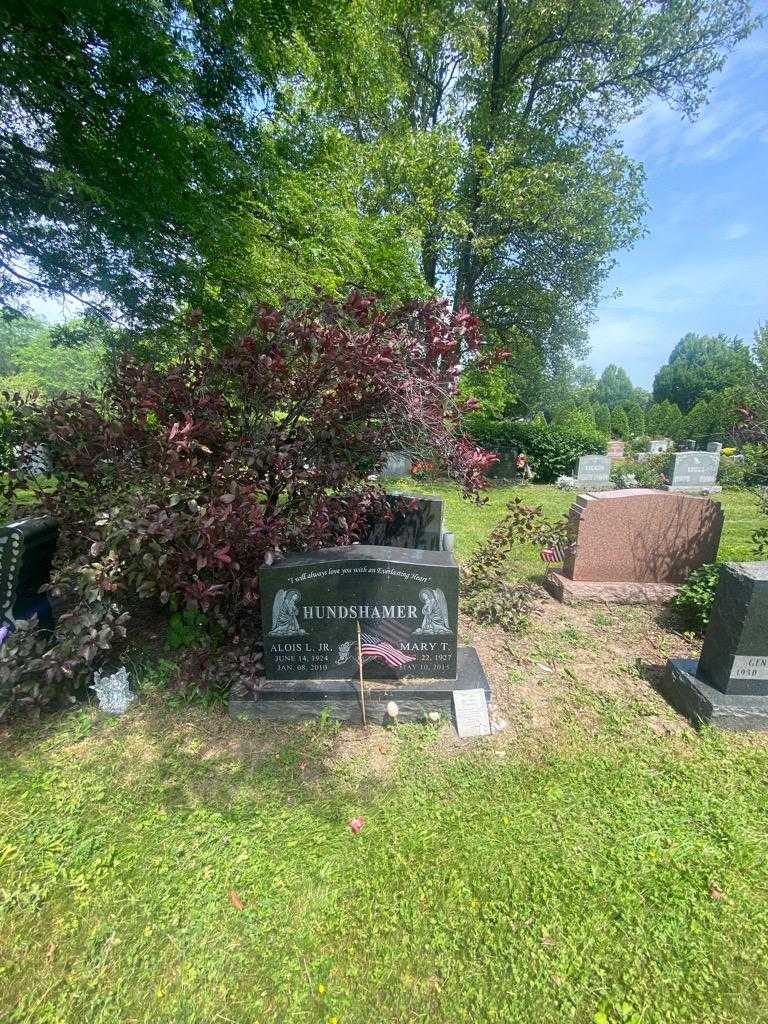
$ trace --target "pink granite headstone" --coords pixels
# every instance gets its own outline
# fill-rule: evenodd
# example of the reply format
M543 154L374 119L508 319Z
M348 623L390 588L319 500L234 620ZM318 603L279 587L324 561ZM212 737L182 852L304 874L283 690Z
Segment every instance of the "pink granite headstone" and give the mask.
M569 520L569 529L572 545L563 567L563 575L575 581L677 584L684 581L692 570L716 559L724 515L719 503L705 497L643 489L625 489L581 495L572 507Z

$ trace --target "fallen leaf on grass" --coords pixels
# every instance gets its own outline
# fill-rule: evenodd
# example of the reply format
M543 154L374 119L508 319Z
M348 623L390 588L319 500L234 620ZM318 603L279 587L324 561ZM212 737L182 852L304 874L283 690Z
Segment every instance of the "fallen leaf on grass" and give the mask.
M714 900L720 900L724 898L725 894L716 882L712 882L709 887L709 893L710 897Z
M307 766L307 761L300 761L297 766L299 770L303 771L306 770Z
M547 673L551 673L555 670L541 663L537 663L536 666L538 668L542 671Z
M350 820L348 823L349 828L356 834L361 830L365 823L365 820L363 816L359 816Z
M47 963L51 964L53 962L56 946L51 942L48 946L46 952L46 959Z
M230 902L234 908L240 911L245 909L244 903L238 893L234 889L229 891L228 896Z

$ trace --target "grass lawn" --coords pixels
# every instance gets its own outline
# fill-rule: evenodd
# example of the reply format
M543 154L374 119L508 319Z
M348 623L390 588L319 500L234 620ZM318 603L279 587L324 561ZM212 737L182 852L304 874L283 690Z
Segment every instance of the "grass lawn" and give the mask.
M651 684L669 655L695 653L695 644L654 608L563 607L543 597L524 635L513 639L463 620L463 639L477 644L508 728L482 741L460 741L448 727L340 728L328 721L288 726L231 722L220 708L185 707L164 694L156 668L138 678L143 700L118 720L89 707L0 727L0 1021L9 1024L457 1024L480 1022L555 1024L757 1024L768 1021L768 737L693 732L660 698ZM448 517L464 556L497 519L512 490L497 490L480 510L447 493ZM748 556L749 510L738 495L727 495L724 549L731 558ZM572 496L538 486L522 492L554 512L566 509ZM366 825L354 836L346 822L360 814Z
M455 532L457 559L466 559L476 544L485 538L503 515L506 504L514 497L519 497L525 504L540 505L548 516L554 519L566 513L575 499L574 492L560 491L552 485L535 484L524 487L494 487L487 492L488 504L478 506L462 498L456 487L450 484L424 484L411 480L401 480L396 483L396 489L438 495L444 499L446 528ZM749 491L731 490L712 497L722 503L725 514L724 528L719 552L719 560L747 560L753 556L752 533L758 526L759 519L754 496ZM541 572L541 563L535 550L531 549L524 555L531 566Z

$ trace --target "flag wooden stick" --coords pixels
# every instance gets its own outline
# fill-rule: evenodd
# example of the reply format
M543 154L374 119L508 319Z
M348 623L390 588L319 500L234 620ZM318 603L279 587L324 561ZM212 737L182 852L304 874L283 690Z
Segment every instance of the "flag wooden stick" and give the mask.
M359 622L357 624L357 643L358 663L362 718L362 725L367 728L364 688L362 655L361 646L361 630Z

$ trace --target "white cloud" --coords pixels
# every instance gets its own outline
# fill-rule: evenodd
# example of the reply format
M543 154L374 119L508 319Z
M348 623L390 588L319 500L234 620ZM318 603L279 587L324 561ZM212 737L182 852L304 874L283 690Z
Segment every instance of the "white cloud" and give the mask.
M750 226L742 222L734 222L726 226L722 234L723 241L737 241L747 236L751 231Z
M653 99L642 114L624 127L621 133L627 151L637 159L679 164L723 160L741 143L746 141L768 143L768 91L765 87L765 57L768 52L768 32L760 29L731 54L722 72L713 76L710 100L693 123L659 99Z

